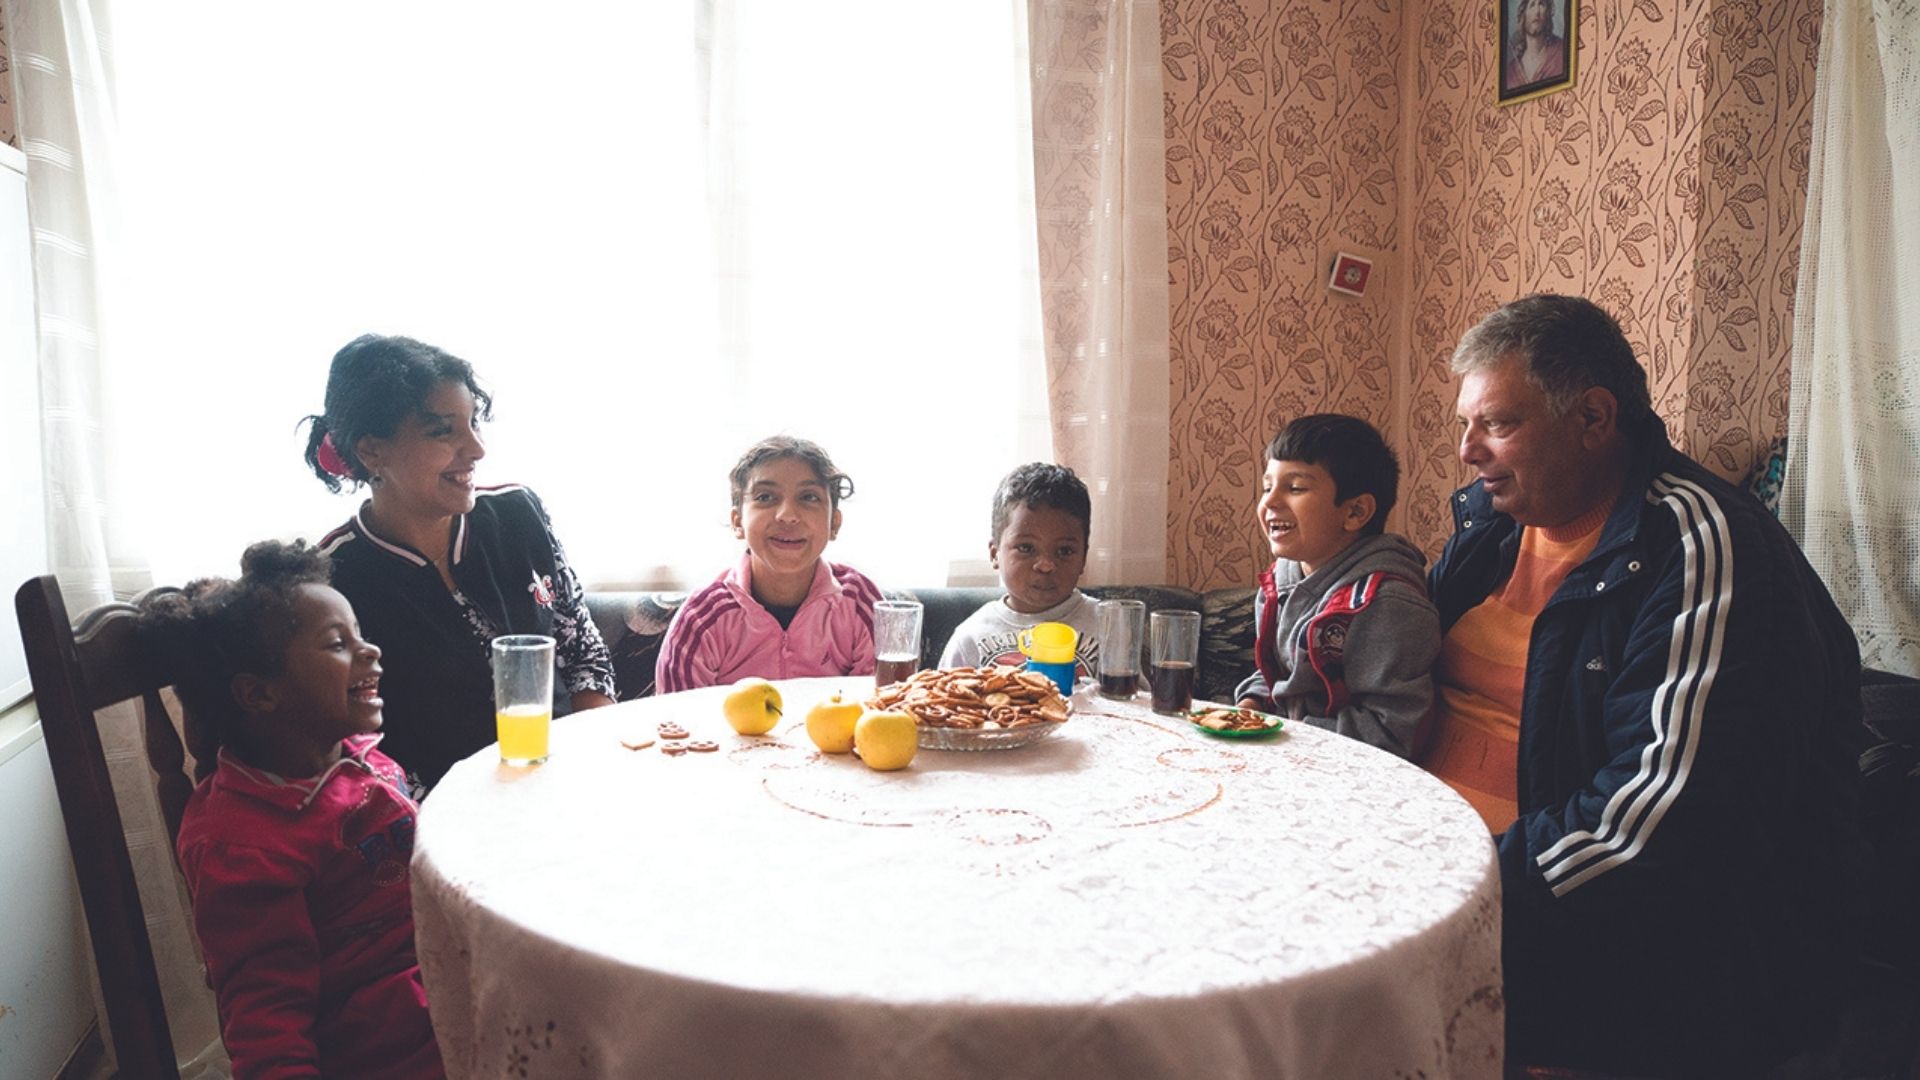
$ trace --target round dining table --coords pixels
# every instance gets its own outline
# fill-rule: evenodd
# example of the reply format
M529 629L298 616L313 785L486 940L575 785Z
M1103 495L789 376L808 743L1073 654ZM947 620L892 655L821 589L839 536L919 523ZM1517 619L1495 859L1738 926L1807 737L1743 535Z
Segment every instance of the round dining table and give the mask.
M1493 845L1478 815L1446 786L1405 760L1305 724L1257 739L1219 739L1134 702L1076 693L1070 720L1033 745L983 752L921 750L907 769L884 773L815 749L803 729L807 708L837 691L858 699L873 692L870 677L782 681L785 717L767 736L736 736L723 716L724 687L678 693L581 713L555 723L545 764L508 768L491 748L456 765L423 803L412 866L417 945L435 1027L450 1076L747 1078L1499 1077L1503 1042L1498 875ZM718 749L666 755L659 728L677 726Z

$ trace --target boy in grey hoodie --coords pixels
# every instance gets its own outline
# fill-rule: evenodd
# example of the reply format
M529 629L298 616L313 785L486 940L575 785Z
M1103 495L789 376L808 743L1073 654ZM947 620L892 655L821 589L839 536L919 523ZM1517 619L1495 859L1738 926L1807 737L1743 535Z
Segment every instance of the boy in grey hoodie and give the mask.
M1338 414L1315 414L1289 422L1269 446L1256 514L1277 561L1260 575L1255 604L1257 670L1236 689L1239 705L1332 730L1411 759L1434 697L1431 672L1443 641L1437 612L1427 595L1423 555L1400 535L1384 533L1384 520L1397 498L1398 464L1378 432L1364 420Z

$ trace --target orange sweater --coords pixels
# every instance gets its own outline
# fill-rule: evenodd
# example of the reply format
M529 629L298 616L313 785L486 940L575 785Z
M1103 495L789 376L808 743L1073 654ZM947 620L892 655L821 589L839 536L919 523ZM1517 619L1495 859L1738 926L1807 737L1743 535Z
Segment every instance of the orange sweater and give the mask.
M1524 527L1516 562L1507 581L1478 606L1465 613L1445 635L1436 671L1438 698L1435 730L1422 764L1467 799L1495 835L1503 833L1517 817L1517 746L1527 658L1533 622L1569 572L1593 551L1611 508L1610 503L1566 525L1550 528Z

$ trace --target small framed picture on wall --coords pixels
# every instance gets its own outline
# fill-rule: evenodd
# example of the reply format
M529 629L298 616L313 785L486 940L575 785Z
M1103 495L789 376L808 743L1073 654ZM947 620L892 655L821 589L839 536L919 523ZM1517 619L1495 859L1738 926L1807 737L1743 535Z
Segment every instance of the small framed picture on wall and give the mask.
M1331 290L1358 297L1364 296L1372 266L1372 261L1344 252L1337 252L1331 269L1327 287Z
M1575 73L1577 0L1494 0L1499 9L1499 56L1495 68L1497 80L1496 103L1506 105L1537 98L1573 86Z

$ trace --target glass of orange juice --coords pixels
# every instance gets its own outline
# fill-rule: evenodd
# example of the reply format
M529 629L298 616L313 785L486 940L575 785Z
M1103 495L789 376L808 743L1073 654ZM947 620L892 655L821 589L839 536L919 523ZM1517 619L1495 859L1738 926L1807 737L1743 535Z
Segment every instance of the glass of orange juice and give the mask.
M516 767L547 761L552 713L552 684L554 665L554 638L542 635L509 635L492 639L491 648L499 750L502 762Z

